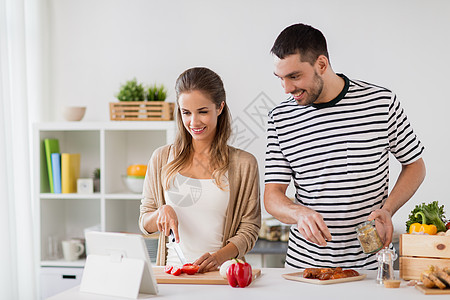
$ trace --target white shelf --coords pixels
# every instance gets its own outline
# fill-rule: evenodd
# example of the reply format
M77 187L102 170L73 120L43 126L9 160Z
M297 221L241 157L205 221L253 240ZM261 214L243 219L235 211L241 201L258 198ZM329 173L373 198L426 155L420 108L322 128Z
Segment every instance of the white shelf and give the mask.
M45 260L41 261L41 267L69 267L80 268L84 268L86 261L85 259L81 259L74 261L68 261L61 259L57 260Z
M82 194L74 193L66 194L60 193L62 194L48 193L41 193L39 196L40 199L94 199L98 199L103 198L107 199L128 200L138 200L142 199L142 194L134 193L120 193L102 194L98 193L90 194Z
M89 130L95 131L100 130L134 130L175 130L175 121L106 121L104 122L56 122L36 123L35 125L39 130L44 131L53 131L51 130L66 131Z
M42 193L39 195L40 199L100 199L101 197L102 196L98 193L90 194L85 194L71 193L69 194L63 193L58 194L54 193Z
M142 193L131 193L124 184L122 177L130 164L147 164L154 150L162 146L173 142L176 126L174 121L110 121L106 122L55 122L35 124L33 128L33 170L34 186L33 195L35 206L35 218L38 225L35 229L36 240L39 244L35 254L40 267L48 270L53 267L55 272L69 268L83 268L86 260L79 260L71 262L61 259L57 260L47 260L50 255L48 250L50 241L58 239L59 251L62 252L61 241L73 238L84 238L84 230L94 230L139 233L138 221L140 200L142 199ZM100 167L100 191L92 194L55 194L50 192L43 142L47 138L55 138L59 140L60 152L79 153L81 157L80 172L80 178L92 178L93 170Z

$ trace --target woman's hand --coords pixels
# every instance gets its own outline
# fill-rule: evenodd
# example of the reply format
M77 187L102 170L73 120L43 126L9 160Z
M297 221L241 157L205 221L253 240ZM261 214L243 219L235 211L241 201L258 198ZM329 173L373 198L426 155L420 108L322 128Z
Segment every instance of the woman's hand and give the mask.
M179 242L178 225L178 219L176 214L173 208L169 205L164 205L159 208L158 207L157 213L156 224L158 231L162 232L166 235L164 236L169 236L170 234L170 230L172 230L175 236L176 243L177 242Z
M219 268L221 264L215 254L205 253L193 263L196 265L199 265L199 272L204 273L204 272L215 271Z

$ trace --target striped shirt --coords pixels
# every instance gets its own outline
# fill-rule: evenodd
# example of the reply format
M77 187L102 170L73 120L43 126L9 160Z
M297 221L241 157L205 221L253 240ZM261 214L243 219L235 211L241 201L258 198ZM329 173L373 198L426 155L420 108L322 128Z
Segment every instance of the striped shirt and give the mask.
M402 164L409 164L420 158L424 148L414 133L395 94L388 89L361 81L351 80L341 74L337 74L345 80L345 87L337 98L327 103L299 106L292 97L279 105L269 112L268 129L268 140L265 166L265 183L289 184L292 178L296 191L295 202L315 210L321 214L332 235L332 241L328 241L326 247L319 246L304 239L299 232L295 224L291 227L285 266L298 268L315 267L338 267L373 269L377 267L375 254L365 255L357 240L355 227L366 220L369 214L383 205L388 195L389 173L389 151Z

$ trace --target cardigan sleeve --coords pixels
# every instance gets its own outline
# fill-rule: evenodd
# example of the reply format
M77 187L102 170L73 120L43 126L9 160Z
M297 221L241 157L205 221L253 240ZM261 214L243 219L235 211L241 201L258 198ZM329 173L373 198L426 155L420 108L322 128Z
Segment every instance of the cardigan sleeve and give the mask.
M143 196L140 207L139 226L140 230L145 234L149 234L145 229L143 223L143 215L149 212L153 212L157 210L162 204L163 199L161 199L160 195L162 191L161 180L161 172L162 162L161 164L164 148L160 148L154 151L148 163L147 170L144 181L143 190Z
M234 235L231 235L227 242L232 242L237 248L239 253L237 257L242 257L253 248L257 240L261 224L261 212L260 197L259 178L258 165L256 160L253 155L243 151L239 151L240 153L238 161L238 172L231 181L236 185L236 206L234 211L233 222L236 226L236 230Z

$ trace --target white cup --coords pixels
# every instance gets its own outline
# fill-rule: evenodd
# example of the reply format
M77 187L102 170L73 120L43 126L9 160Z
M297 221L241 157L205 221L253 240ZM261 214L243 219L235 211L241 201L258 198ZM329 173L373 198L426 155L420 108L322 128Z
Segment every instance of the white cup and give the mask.
M64 259L68 261L73 261L77 260L84 251L84 245L78 240L66 240L61 242L63 243L62 244Z

